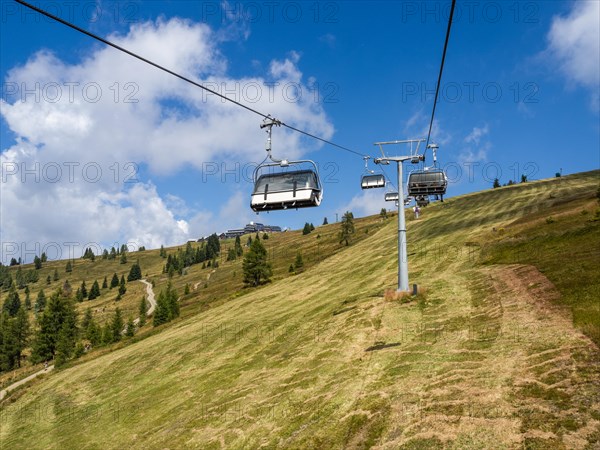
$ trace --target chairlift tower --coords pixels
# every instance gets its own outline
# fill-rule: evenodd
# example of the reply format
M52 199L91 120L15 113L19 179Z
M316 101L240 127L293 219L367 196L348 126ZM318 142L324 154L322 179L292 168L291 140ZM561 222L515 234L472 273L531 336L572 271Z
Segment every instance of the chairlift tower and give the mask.
M398 292L409 292L407 249L406 226L404 203L403 180L403 164L406 160L412 163L417 163L424 160L423 154L419 155L418 151L420 145L425 139L402 140L385 142L377 142L374 144L380 147L382 153L382 157L373 159L376 164L388 164L391 162L397 162L398 186L398 287ZM411 154L403 156L395 156L391 157L385 156L382 145L394 145L396 144L410 144L411 148ZM417 149L412 150L415 143Z

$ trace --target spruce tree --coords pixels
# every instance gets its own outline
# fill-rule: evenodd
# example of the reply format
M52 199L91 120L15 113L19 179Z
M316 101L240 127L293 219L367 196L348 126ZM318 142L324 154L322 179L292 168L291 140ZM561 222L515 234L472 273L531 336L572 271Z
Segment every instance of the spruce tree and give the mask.
M304 235L308 235L311 231L311 227L309 223L307 222L306 222L303 229L302 234Z
M37 296L36 301L34 307L34 311L37 313L41 312L45 309L46 305L46 298L43 290L40 290Z
M54 272L53 277L53 281L58 281L59 279L59 275L57 269L55 269Z
M139 265L140 264L136 262L136 263L132 265L128 276L127 279L128 282L142 279L142 274L141 269Z
M355 232L355 229L353 219L353 214L347 211L342 217L341 226L341 230L339 234L339 239L340 244L345 242L345 245L348 247L351 235Z
M72 266L71 261L68 261L66 265L65 272L67 273L71 273L73 269L72 270Z
M301 269L302 269L304 265L302 256L300 251L298 251L296 257L295 261L294 266L296 270Z
M493 188L499 188L501 186L498 178L495 178L493 182Z
M133 337L135 333L135 325L132 317L130 316L128 319L126 327L125 335L128 337Z
M17 314L21 306L21 303L19 295L14 285L12 285L10 290L4 302L3 307L3 311L7 313L11 317L15 317Z
M323 224L321 225L326 225L328 224L328 220L326 216L323 221Z
M240 235L236 236L235 243L234 247L235 247L236 256L239 257L243 255L243 248L242 248L240 236L238 236Z
M146 298L142 297L139 308L139 326L141 327L145 325L146 321L147 309L147 305Z
M52 280L51 281L51 277L49 274L46 279L46 284L49 285L51 284Z
M97 280L95 280L89 292L88 296L88 300L93 300L101 295L100 288L99 284L98 284Z
M108 287L107 278L105 275L102 285L102 289L107 289Z
M243 280L246 285L256 286L264 282L268 282L272 273L271 265L267 262L267 252L261 241L258 239L252 242L249 252L245 255L243 263Z
M69 299L61 296L57 292L50 297L43 312L38 318L38 327L33 344L32 357L34 362L46 361L53 358L57 352L58 341L61 337L63 340L61 352L63 357L68 358L70 354L68 350L74 347L77 330L77 317L73 302ZM62 333L65 336L58 336Z
M122 254L121 252L120 263L121 264L126 264L127 262L127 257L125 252L123 252Z
M117 342L121 340L123 328L124 328L123 320L122 318L120 309L116 307L115 313L111 322L112 342Z
M28 345L28 340L30 332L28 317L26 311L22 308L20 308L15 318L12 322L12 331L14 342L14 357L16 364L16 368L21 366L22 353Z
M87 288L85 282L86 281L82 281L82 283L80 287L81 293L81 294L84 298L88 296L88 293Z
M126 288L126 284L125 280L124 275L122 275L120 281L119 290L118 292L121 296L125 294L127 289Z
M42 252L41 257L41 261L42 263L47 262L47 256L45 252Z
M42 268L42 262L41 258L40 258L36 255L34 258L34 266L36 270L38 270Z
M116 273L114 273L111 280L110 287L111 289L115 287L119 286L119 279Z

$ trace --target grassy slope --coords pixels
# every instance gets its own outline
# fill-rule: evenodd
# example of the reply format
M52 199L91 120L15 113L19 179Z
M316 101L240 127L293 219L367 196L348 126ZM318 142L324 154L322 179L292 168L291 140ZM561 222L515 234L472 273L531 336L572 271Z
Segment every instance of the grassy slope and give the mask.
M376 218L368 235L360 231L361 241L348 248L336 248L333 239L335 227L330 224L333 254L319 262L319 257L305 272L236 297L236 289L225 288L238 262L217 270L209 282L214 285L187 298L189 312L202 311L212 301L211 311L191 314L163 332L119 350L55 374L34 385L2 407L1 444L7 448L91 448L257 448L364 448L374 445L390 448L483 447L490 448L582 446L598 444L600 418L597 368L590 365L590 358L598 358L597 350L568 324L521 300L527 289L516 297L514 273L479 265L481 248L493 238L491 227L504 228L509 237L519 218L557 207L556 198L586 199L596 191L597 173L545 181L461 197L425 209L423 220L409 222L411 279L428 289L418 303L406 304L383 301L383 291L396 285L395 220L375 232ZM283 277L295 254L282 257L278 276ZM202 270L195 267L188 277L202 280ZM219 293L230 293L227 302ZM216 283L219 272L225 277Z

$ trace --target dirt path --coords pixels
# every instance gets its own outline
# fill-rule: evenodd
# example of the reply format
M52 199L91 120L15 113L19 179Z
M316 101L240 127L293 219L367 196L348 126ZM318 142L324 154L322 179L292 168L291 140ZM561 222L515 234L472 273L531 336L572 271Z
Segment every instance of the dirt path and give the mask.
M208 274L207 275L206 282L208 282L209 281L211 276L217 270L213 270ZM193 287L194 290L197 290L198 286L203 282L196 282Z
M157 305L155 298L155 295L151 283L144 279L138 280L146 285L147 299L150 304L150 308L147 311L147 316L151 316L154 311Z
M25 378L14 383L10 385L1 391L0 392L0 401L4 399L8 392L13 390L22 385L23 385L39 376L50 372L54 369L54 365L50 365L45 369L34 373Z

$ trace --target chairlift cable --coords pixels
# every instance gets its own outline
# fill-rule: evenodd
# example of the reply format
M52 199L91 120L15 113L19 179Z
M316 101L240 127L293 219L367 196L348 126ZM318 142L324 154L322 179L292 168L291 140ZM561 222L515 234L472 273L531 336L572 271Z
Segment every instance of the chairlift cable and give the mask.
M446 55L449 40L451 29L456 0L452 0L452 1L445 41L437 83L434 102L429 127L424 153L426 151L430 141L431 132L435 114L437 102L442 76Z
M223 99L243 108L266 119L271 117L270 116L215 91L174 71L167 68L144 57L112 42L55 15L23 0L15 0L16 2L45 16L94 39L118 50L167 73L189 83ZM280 122L282 126L337 148L363 157L364 155L351 149L297 128L287 124Z

